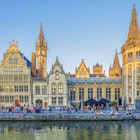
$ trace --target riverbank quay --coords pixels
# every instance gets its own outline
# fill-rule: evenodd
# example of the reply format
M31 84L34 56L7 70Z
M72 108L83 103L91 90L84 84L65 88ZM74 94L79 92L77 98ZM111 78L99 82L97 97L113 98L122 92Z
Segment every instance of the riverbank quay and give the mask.
M22 115L21 115L18 113L6 113L0 112L0 121L33 121L115 121L132 120L140 120L140 111L133 111L133 113L129 115L126 115L124 111L120 111L118 115L110 115L109 111L106 110L101 112L103 113L97 115L91 112L86 112L86 113L81 111L69 113L62 111L57 111L51 112L45 111L42 113L26 113Z

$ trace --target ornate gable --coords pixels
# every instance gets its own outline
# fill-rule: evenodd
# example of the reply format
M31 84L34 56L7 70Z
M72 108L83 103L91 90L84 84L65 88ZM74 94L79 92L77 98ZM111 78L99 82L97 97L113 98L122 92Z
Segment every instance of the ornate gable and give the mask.
M0 69L0 74L5 74L3 73L7 74L8 72L8 74L12 73L13 75L13 73L20 74L18 73L26 74L24 73L30 74L31 63L20 51L16 42L15 44L13 40L12 44L11 42L10 45L6 52L5 54L4 52L3 59L1 62Z
M90 69L86 67L85 62L84 64L84 59L82 59L82 61L79 67L77 69L76 67L75 76L77 78L89 78L90 76Z
M57 71L62 74L66 74L65 73L62 66L59 61L58 58L59 57L56 57L56 61L55 62L53 66L52 64L52 70L51 68L50 74L53 74L57 72Z

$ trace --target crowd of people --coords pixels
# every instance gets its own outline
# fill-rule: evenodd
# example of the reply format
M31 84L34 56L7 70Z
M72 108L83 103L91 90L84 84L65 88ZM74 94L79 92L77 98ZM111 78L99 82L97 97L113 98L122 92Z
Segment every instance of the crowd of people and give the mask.
M44 110L41 106L37 105L35 107L32 103L32 105L26 105L20 106L22 105L16 105L18 106L13 105L9 107L5 107L5 106L0 104L0 110L4 113L18 113L18 117L24 117L26 113L39 113L44 111Z
M24 106L19 105L15 106L15 105L9 107L5 107L5 106L0 104L0 108L1 112L6 113L18 113L19 115L19 117L24 117L26 113L43 113L45 109L43 108L38 104L35 106L33 104L31 105L22 105ZM84 107L80 109L84 112L83 113L89 112L89 111L97 115L98 114L105 114L101 111L104 110L104 105L100 104L102 105L97 105L93 104L91 107L91 105L87 105L83 106ZM66 110L67 113L78 112L79 108L78 106L68 106L64 109L65 108L61 108L58 113L61 114L62 114L63 111ZM118 107L119 106L112 106L110 110L110 115L117 115L119 114ZM132 109L130 108L129 107L125 113L127 115L133 114L132 113ZM53 112L53 108L51 105L49 108L49 113L52 113Z

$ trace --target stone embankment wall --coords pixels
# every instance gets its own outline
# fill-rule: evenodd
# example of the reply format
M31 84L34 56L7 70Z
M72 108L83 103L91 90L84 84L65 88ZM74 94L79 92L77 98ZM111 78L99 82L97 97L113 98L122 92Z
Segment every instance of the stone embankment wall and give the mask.
M33 121L115 121L132 120L140 120L140 113L138 113L130 115L105 115L99 114L101 115L89 114L54 114L50 115L52 114L47 114L39 113L35 114L29 113L25 114L25 116L19 116L18 114L14 113L9 113L11 114L6 113L6 114L4 113L2 114L0 114L0 121L16 121L20 120Z

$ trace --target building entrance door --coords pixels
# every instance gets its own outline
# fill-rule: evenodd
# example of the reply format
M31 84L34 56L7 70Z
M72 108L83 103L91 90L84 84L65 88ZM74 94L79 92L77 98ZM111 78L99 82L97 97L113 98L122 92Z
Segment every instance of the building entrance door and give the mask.
M15 106L19 105L19 100L15 100Z
M44 102L44 108L47 108L48 107L48 103L46 102Z
M38 104L41 108L42 106L42 100L36 100L36 107Z

